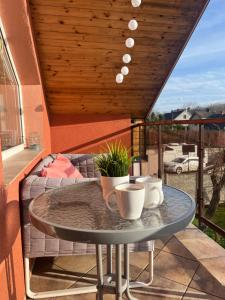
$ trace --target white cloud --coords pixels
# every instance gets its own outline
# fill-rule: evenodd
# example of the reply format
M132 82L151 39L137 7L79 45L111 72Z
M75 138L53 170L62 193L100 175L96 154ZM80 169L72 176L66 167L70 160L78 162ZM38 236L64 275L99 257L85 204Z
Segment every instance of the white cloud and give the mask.
M208 7L179 61L174 71L166 85L155 106L156 110L166 111L180 107L184 107L188 103L193 103L196 105L205 105L217 102L225 102L225 17L225 0L215 0L210 2Z
M193 103L196 105L201 105L218 102L225 101L225 68L224 70L203 73L199 74L190 74L182 76L175 76L171 77L159 98L155 106L156 109L165 111L178 108L184 106L188 103Z

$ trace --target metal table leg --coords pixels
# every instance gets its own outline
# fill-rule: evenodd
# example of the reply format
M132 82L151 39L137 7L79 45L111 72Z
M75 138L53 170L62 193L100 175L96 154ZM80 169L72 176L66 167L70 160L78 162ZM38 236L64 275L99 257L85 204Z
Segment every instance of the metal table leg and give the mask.
M112 245L107 245L107 274L112 274Z
M98 291L96 295L96 300L103 300L103 296L104 292L112 294L116 294L116 300L122 300L122 296L124 291L129 300L137 300L137 298L131 295L130 290L132 288L145 287L150 285L153 279L153 251L149 251L149 281L145 283L146 282L133 281L129 282L130 265L129 258L129 245L124 245L124 276L122 276L122 265L121 261L122 257L122 245L120 244L115 246L116 248L116 265L115 274L112 273L112 245L107 245L107 273L103 277L102 256L102 249L101 245L96 245L96 252L97 270L98 282L97 287Z
M122 249L122 245L116 245L116 300L122 300L122 292L123 294L122 287L122 276L121 263Z
M149 280L147 282L137 281L131 281L129 285L129 287L133 289L134 288L144 287L148 287L153 282L154 268L154 244L153 246L153 250L148 252L149 256Z
M128 244L125 244L124 247L124 276L127 281L127 288L125 293L129 300L137 300L137 298L136 298L130 294L129 285L129 276L130 272L129 268L130 270L129 259L129 248Z
M97 272L97 279L98 277L97 289L96 300L103 300L103 275L102 258L102 246L100 245L96 245L96 254Z

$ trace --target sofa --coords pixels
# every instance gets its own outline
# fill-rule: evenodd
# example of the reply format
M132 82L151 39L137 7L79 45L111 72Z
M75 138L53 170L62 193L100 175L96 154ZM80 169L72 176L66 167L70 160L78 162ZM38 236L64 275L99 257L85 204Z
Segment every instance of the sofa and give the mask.
M57 293L51 292L33 293L30 288L30 259L33 258L48 256L54 257L59 256L95 254L95 245L61 240L47 235L41 232L32 225L29 218L28 207L32 199L45 192L51 189L82 182L93 181L97 181L100 175L94 162L93 156L89 154L64 154L79 171L84 178L77 179L67 178L53 178L41 177L41 170L56 159L56 153L48 156L39 163L23 181L21 187L21 198L20 196L21 204L21 215L23 250L25 266L26 289L28 297L33 298L41 298L45 296L43 293L47 293L46 297L64 295L62 291L58 291ZM150 241L130 245L131 251L150 251L151 254L154 249L154 243ZM71 291L71 294L76 294L76 291Z

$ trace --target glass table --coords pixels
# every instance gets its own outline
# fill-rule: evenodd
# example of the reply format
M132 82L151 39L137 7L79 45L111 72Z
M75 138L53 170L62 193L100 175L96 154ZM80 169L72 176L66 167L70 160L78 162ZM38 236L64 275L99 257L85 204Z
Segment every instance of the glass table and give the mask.
M41 195L31 202L29 209L31 221L35 227L46 234L65 240L95 244L98 282L97 287L97 299L103 299L104 291L116 294L116 299L121 300L124 291L129 299L136 299L130 294L129 273L129 249L128 244L158 239L162 238L177 232L185 228L191 221L195 214L195 203L189 195L182 191L169 186L163 186L164 197L164 201L162 205L153 209L143 209L142 215L140 219L134 221L122 220L117 212L113 213L106 208L102 195L101 187L98 182L88 182L55 189ZM103 275L102 260L102 244L107 245L107 274ZM112 274L112 245L115 245L116 263L115 274ZM122 269L121 262L123 245L124 247L124 273L122 276Z

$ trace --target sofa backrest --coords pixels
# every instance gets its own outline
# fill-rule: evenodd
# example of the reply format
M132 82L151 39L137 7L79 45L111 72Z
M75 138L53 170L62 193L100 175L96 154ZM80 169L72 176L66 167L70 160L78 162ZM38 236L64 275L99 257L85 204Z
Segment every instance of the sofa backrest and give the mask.
M91 178L97 177L101 176L94 161L93 155L89 154L63 154L63 156L67 157L71 162L79 171L85 178ZM56 157L56 154L51 154L45 158L31 171L30 175L35 175L40 176L41 171L44 167L48 166L49 163L53 162Z

